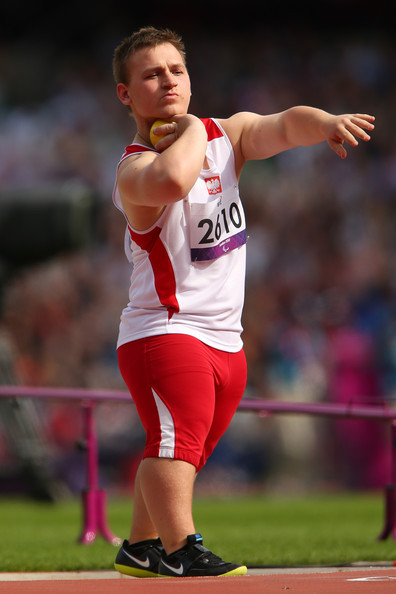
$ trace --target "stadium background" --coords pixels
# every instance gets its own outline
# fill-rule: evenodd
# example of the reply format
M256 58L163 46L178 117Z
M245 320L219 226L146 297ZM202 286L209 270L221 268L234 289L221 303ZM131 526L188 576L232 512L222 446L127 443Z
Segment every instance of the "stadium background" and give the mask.
M110 203L115 168L123 148L133 136L135 126L115 97L111 68L112 51L122 38L141 25L172 26L184 36L193 91L191 111L200 116L225 117L240 109L267 113L306 103L335 113L363 110L378 117L372 142L350 150L347 162L340 161L325 145L294 150L267 161L247 165L241 183L249 230L247 289L243 334L249 366L248 395L305 401L393 398L396 389L395 224L396 173L395 116L395 38L386 1L371 6L349 0L268 7L255 2L197 4L150 2L150 9L120 0L109 3L18 3L4 0L0 22L0 267L1 283L0 344L0 383L99 388L124 388L117 369L114 347L120 311L126 302L129 271L123 253L124 220ZM307 488L377 489L389 480L388 436L377 423L260 418L238 414L202 477L204 488L301 490ZM0 402L0 493L29 490L23 471L35 452L18 446L24 436L37 446L40 461L64 493L80 491L84 481L82 448L76 448L81 436L81 415L75 405L33 403L16 409ZM101 475L105 487L129 491L144 438L133 407L102 405L98 411Z

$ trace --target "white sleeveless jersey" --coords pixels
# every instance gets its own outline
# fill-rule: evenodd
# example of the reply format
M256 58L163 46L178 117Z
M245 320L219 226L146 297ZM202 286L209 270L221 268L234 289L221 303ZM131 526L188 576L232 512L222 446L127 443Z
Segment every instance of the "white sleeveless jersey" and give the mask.
M178 202L167 205L161 216L152 227L144 231L137 231L127 224L125 248L126 254L133 266L129 296L130 302L122 313L117 346L151 335L178 333L192 335L212 347L230 352L237 352L242 348L241 331L241 318L244 296L246 227L244 212L239 195L233 148L226 134L217 121L212 119L201 119L209 135L206 155L210 168L201 170L199 177L189 194ZM133 143L125 151L120 162L132 155L152 149ZM116 183L113 195L114 204L124 213Z

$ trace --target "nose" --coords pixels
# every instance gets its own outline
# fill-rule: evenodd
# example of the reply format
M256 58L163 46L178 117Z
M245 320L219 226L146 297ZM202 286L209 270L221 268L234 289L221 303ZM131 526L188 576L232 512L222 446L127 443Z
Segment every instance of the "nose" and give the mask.
M163 81L163 86L167 88L172 88L176 86L177 85L177 81L176 78L172 72L168 71L167 71L164 76Z

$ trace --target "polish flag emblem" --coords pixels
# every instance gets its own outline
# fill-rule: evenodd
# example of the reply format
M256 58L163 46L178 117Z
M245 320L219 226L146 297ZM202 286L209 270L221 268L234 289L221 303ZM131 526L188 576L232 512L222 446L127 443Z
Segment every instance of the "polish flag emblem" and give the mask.
M215 195L221 193L222 193L222 189L221 185L220 176L215 176L205 179L205 181L206 185L209 195Z

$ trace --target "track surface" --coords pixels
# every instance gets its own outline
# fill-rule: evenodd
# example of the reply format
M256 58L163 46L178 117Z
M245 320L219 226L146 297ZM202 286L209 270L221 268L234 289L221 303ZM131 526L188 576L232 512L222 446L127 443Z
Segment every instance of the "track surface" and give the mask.
M99 572L40 574L0 574L0 592L6 594L131 594L153 594L157 592L161 594L241 594L254 594L264 592L270 594L289 592L293 594L396 594L396 567L367 567L360 569L335 568L331 569L274 569L270 570L250 569L247 576L222 578L158 578L138 579L121 576L115 572Z

